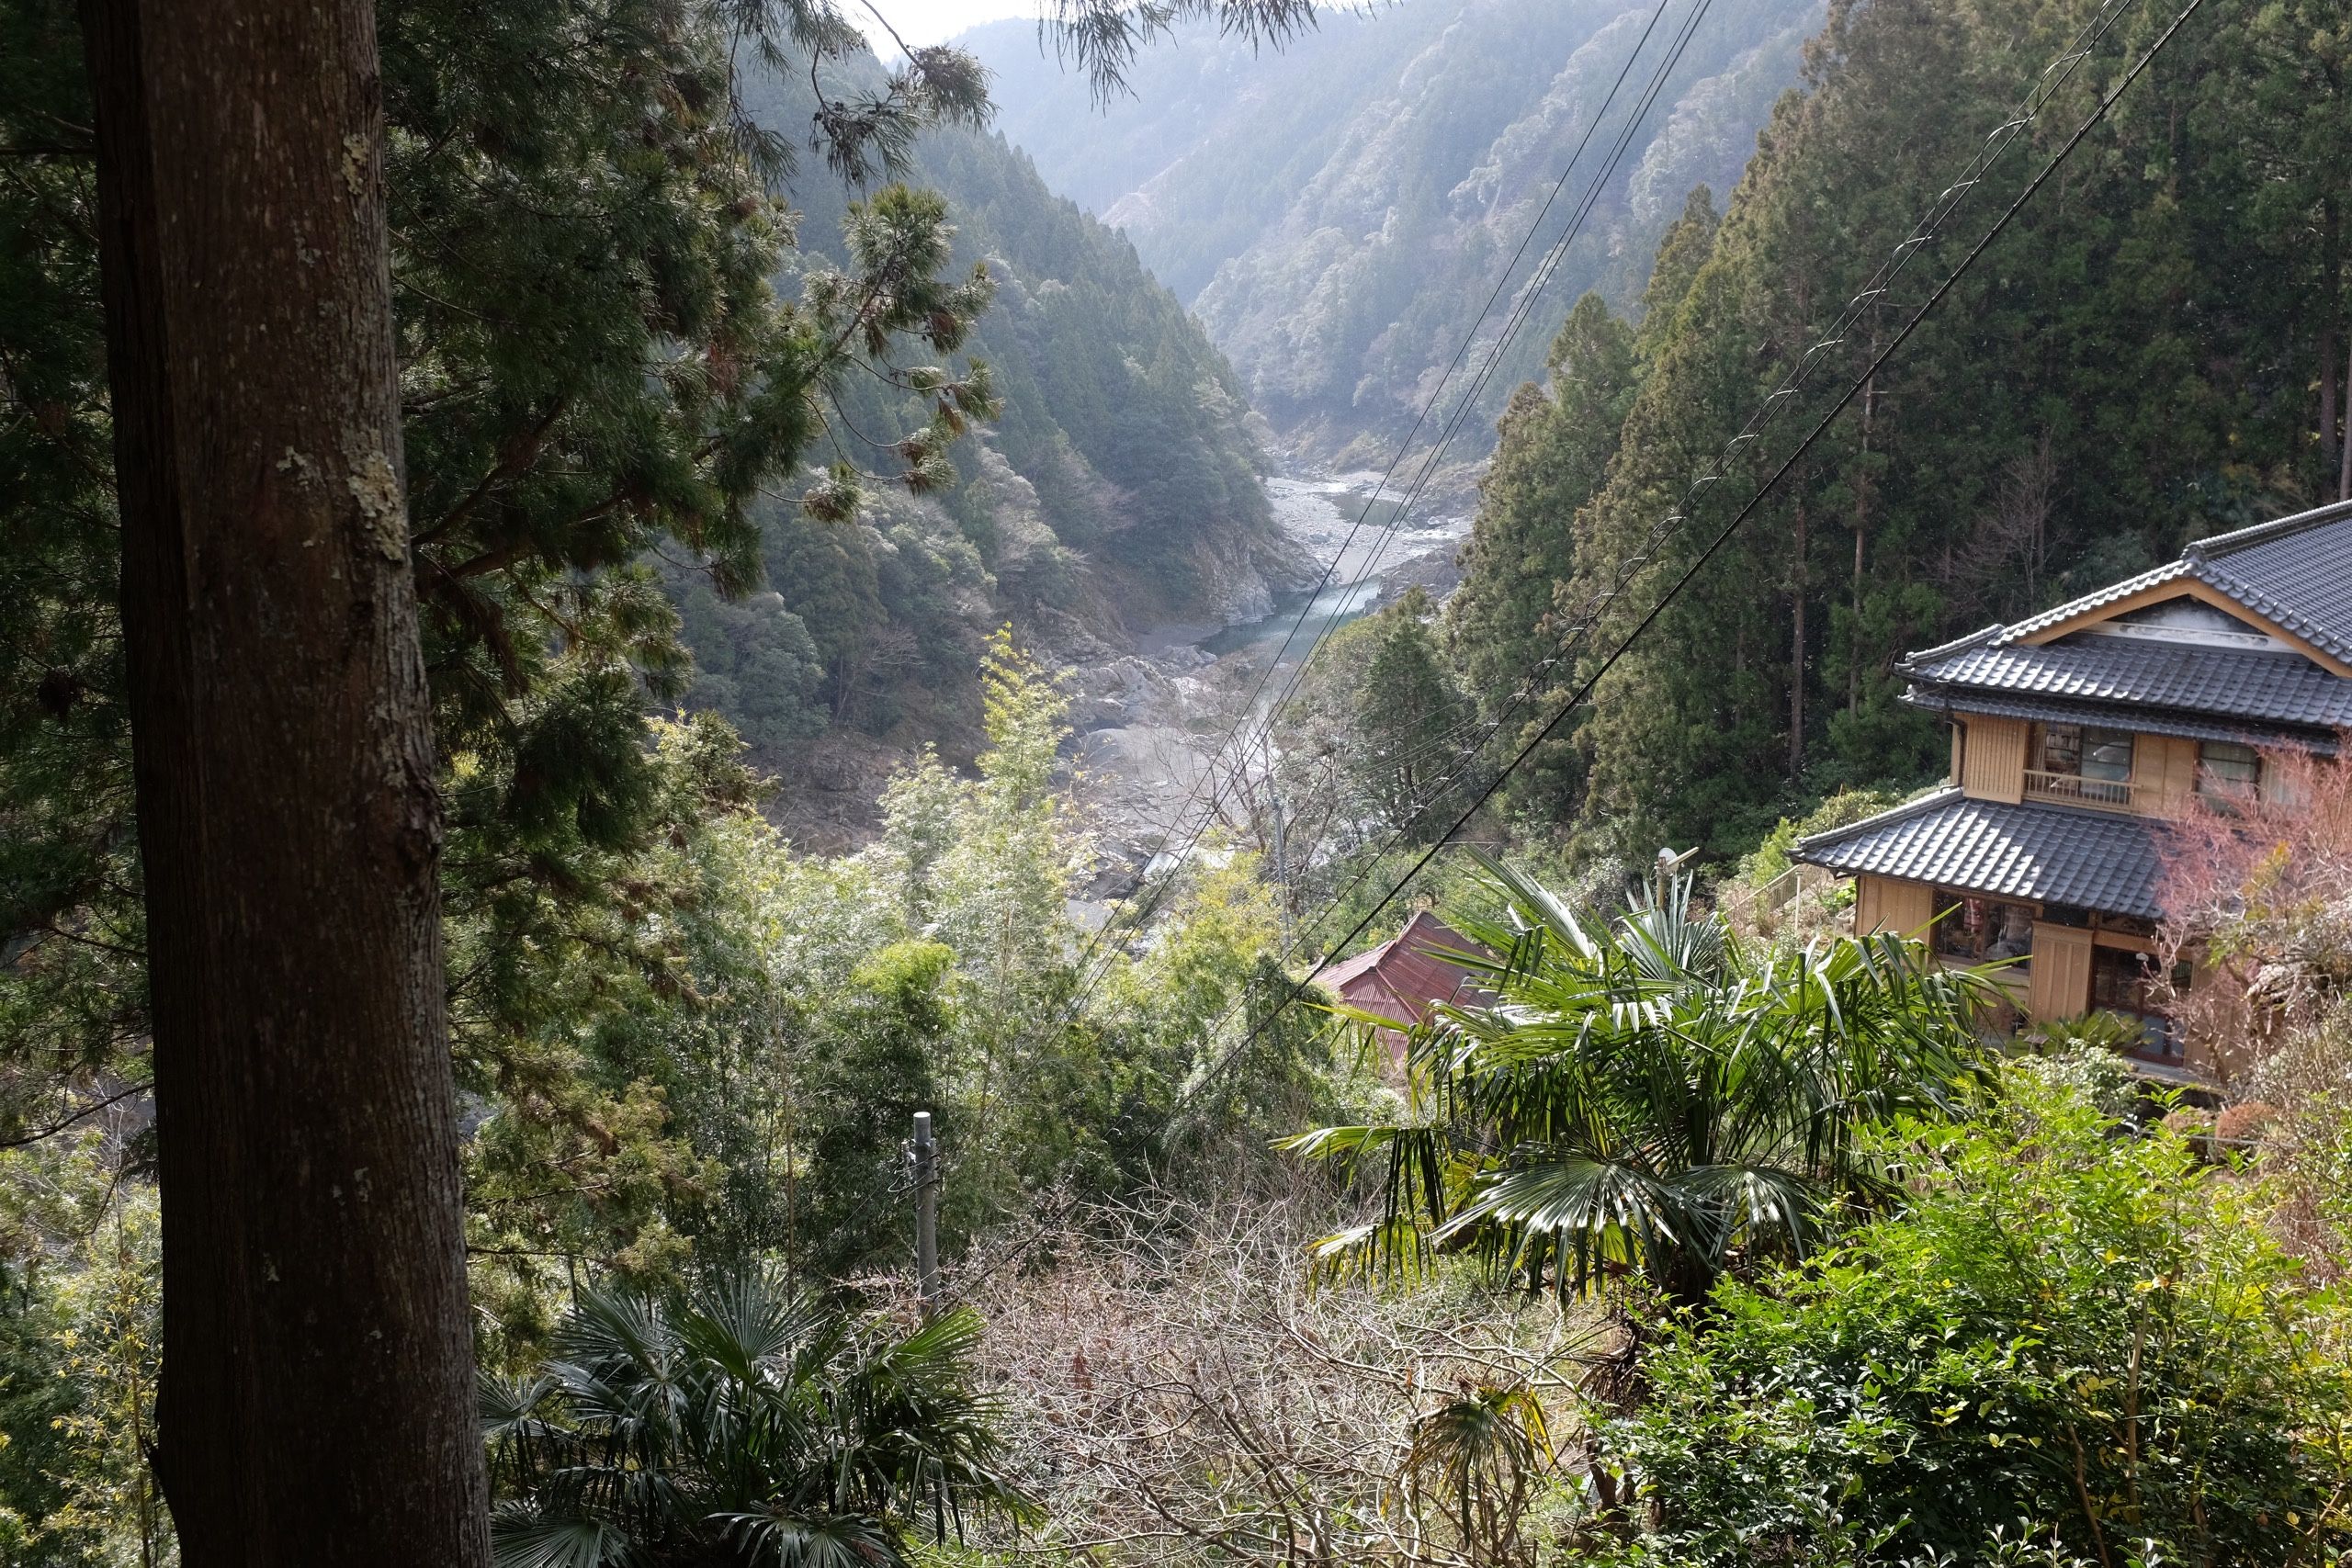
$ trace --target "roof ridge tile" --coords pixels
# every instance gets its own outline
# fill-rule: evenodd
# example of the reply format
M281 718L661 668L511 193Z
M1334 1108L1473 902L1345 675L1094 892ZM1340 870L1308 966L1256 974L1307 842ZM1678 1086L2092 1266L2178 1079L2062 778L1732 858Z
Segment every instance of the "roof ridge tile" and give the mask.
M2183 550L2183 559L2201 559L2215 554L2226 554L2264 543L2306 528L2343 519L2352 519L2352 499L2346 499L2189 542Z
M1939 808L1955 799L1965 798L1959 784L1948 784L1940 788L1902 803L1889 809L1849 824L1799 838L1795 842L1796 849L1826 846L1886 825L1905 818Z

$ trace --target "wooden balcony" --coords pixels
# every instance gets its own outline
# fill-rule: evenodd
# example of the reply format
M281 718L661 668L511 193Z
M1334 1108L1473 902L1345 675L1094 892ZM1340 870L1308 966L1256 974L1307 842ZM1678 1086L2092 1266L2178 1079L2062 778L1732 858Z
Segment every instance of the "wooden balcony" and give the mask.
M2028 769L2024 772L2023 795L2025 799L2120 811L2148 813L2158 809L2159 793L2154 786L2132 780L2120 781L2098 779Z

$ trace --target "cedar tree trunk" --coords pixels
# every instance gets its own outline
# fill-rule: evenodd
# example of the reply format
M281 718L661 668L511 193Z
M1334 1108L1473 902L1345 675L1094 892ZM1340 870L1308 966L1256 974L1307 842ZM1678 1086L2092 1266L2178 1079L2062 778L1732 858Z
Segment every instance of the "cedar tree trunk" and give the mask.
M1790 701L1787 771L1792 780L1803 773L1805 750L1805 661L1807 633L1807 561L1808 537L1806 503L1801 498L1795 505L1793 536L1794 567L1792 597L1792 617L1789 668Z
M362 0L85 0L85 32L97 114L102 260L123 537L122 604L147 909L164 1236L164 1366L158 1470L189 1568L476 1567L487 1561L486 1482L473 1405L452 1077L445 1032L436 871L440 837L427 694L408 550L382 176L381 92L371 6Z

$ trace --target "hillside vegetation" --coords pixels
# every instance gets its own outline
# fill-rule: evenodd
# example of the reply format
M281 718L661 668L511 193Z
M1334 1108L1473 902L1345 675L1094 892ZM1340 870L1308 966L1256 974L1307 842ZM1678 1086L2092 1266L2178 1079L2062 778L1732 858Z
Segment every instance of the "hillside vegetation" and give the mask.
M993 72L1006 134L1031 153L1047 180L1125 232L1154 273L1193 306L1274 426L1318 455L1363 462L1399 437L1476 316L1657 8L1614 0L1419 0L1359 14L1335 11L1276 55L1199 23L1136 63L1128 95L1091 111L1085 80L1067 74L1026 23L998 23L964 39ZM1798 47L1821 19L1818 0L1762 0L1712 9L1632 141L1497 383L1487 415L1464 430L1464 450L1480 450L1507 388L1533 372L1569 301L1590 288L1627 309L1640 290L1651 251L1692 184L1734 180L1777 96L1796 80ZM1679 7L1659 28L1543 229L1548 244L1591 183L1682 13Z
M1915 783L1939 766L1942 741L1929 718L1897 704L1896 657L1997 619L2012 618L2173 557L2184 542L2335 496L2343 478L2334 432L2344 378L2345 243L2337 150L2352 122L2343 15L2330 5L2289 4L2194 22L1712 564L1600 684L1589 710L1513 788L1542 818L1644 855L1665 840L1735 854L1792 805L1848 784ZM1749 445L1683 525L1655 533L1740 424L1838 315L2091 8L1841 2L1804 53L1804 90L1781 101L1736 187L1693 193L1661 245L1637 316L1589 296L1555 340L1544 380L1514 395L1449 621L1453 650L1491 713L1532 672L1555 692L1622 637L2082 119L2158 24L2129 17L1885 300L1821 361L1811 390L1765 440ZM1613 587L1614 601L1571 658L1545 669Z
M962 347L987 368L999 410L955 445L935 487L868 492L854 517L831 522L808 514L786 490L757 502L766 591L730 604L695 572L669 573L697 665L689 704L717 709L773 764L829 728L886 739L902 750L933 740L967 758L980 738L977 659L987 636L1007 622L1055 659L1083 662L1125 647L1128 633L1162 622L1257 615L1302 569L1275 529L1260 477L1266 462L1235 374L1182 306L1144 269L1124 239L1048 189L1028 159L998 134L944 125L918 139L900 175L944 197L953 238L945 271L984 269L994 293ZM843 261L842 223L858 191L813 168L786 182L806 245L780 287L797 294L808 271ZM886 468L896 455L865 436L904 429L921 402L876 378L850 384L836 448L812 457ZM756 120L783 136L799 135L815 106L805 81L765 76L749 83L746 103ZM849 87L870 86L880 68L862 55L840 65Z
M1263 491L1262 398L1310 452L1390 437L1640 17L1608 4L1421 0L1303 23L1301 0L1067 0L1059 36L1141 95L1099 120L1006 65L992 89L1048 173L995 131L976 62L948 48L878 66L842 0L215 0L221 25L158 0L0 0L0 1564L17 1568L2276 1568L2352 1557L2352 763L2316 755L2182 803L2148 941L2189 1062L2224 1061L2224 1084L2135 1077L2139 1021L2097 1012L2010 1035L2015 964L1968 967L1814 895L1774 929L1718 918L1706 880L1743 851L1751 881L1939 769L1938 732L1897 700L1899 652L2112 580L2202 534L2352 489L2345 211L2352 27L2340 0L2205 7L2124 94L2177 0L1853 0L1720 7L1511 371L1458 589L1396 569L1386 604L1267 619L1329 631L1297 666L1169 656L1154 779L1172 819L1141 862L1072 756L1072 728L1128 708L1088 688L1145 624L1256 610L1292 570ZM1675 603L1644 618L2016 192L2116 92L2114 113ZM2114 15L2015 151L1843 342L1828 324L2084 24ZM871 831L819 839L776 796L831 766ZM1820 372L1695 503L1683 499L1790 363ZM1231 198L1131 241L1096 216L1148 193ZM1427 913L1460 945L1369 947ZM1566 722L1525 769L1500 761L1555 710ZM1231 368L1185 299L1255 355Z

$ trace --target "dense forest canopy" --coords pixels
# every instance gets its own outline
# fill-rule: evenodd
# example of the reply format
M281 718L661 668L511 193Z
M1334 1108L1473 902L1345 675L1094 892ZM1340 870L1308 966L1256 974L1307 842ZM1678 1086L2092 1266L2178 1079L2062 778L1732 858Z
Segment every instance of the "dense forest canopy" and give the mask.
M2339 494L2346 295L2332 157L2347 127L2342 18L2329 6L2277 6L2245 17L2201 17L2113 112L2104 133L2018 221L1745 530L1596 691L1590 711L1520 789L1523 801L1641 846L1669 840L1734 854L1793 802L1849 784L1918 783L1939 766L1941 741L1928 718L1897 705L1896 657L1996 620L2012 618L2171 558L2184 542ZM1805 51L1804 88L1782 98L1738 185L1718 197L1698 191L1665 240L1634 323L1602 298L1581 301L1554 343L1544 385L1521 390L1508 415L1450 625L1459 659L1489 705L1567 641L1572 606L1596 603L1718 448L1835 317L2089 10L2070 6L2025 19L2010 5L1838 4ZM1838 389L1994 217L2032 164L2015 155L1890 301L1817 370L1817 386ZM1615 641L1787 447L1755 446L1702 512L1641 568L1587 645L1590 658ZM2070 132L2156 19L2133 16L2031 132L2036 164Z
M2242 1046L2238 1077L2134 1076L2139 1019L2016 1020L2014 967L1965 968L1817 888L1776 927L1735 895L1786 868L1797 835L1892 807L1942 773L1945 736L1900 697L1902 653L2122 578L2201 536L2352 492L2352 284L2344 268L2352 20L2326 0L2161 10L2132 0L1409 1L1357 14L1290 0L1055 0L1046 17L880 56L835 0L240 0L217 33L153 0L0 0L0 1562L58 1568L406 1561L405 1517L501 1568L1130 1568L1208 1562L1485 1568L2321 1563L2352 1553L2352 770L2303 760L2271 796L2191 801L2149 949L2202 965L2171 1022ZM1387 454L1455 351L1498 349L1461 555L1357 583L1330 469ZM221 308L147 278L125 198L226 236L211 264L309 321L316 233L378 232L335 265L357 330L303 342L317 396L271 400L125 321L223 329ZM1692 39L1517 336L1472 321L1646 28L1636 85L1686 19ZM2161 37L2164 52L1685 592L1664 594L1823 410ZM234 190L279 170L250 140L320 158L300 220L153 184L154 126L200 132ZM2049 103L1858 331L1815 345L2036 82ZM206 466L288 418L370 405L392 444L348 476L271 441L233 495ZM1114 826L1081 728L1165 743L1138 765L1160 836ZM1672 526L1692 481L1806 355L1810 389ZM266 44L319 37L340 96L247 80ZM810 842L793 795L829 767L858 795L856 829ZM187 514L202 591L156 593L159 525ZM210 95L124 48L166 35L243 86ZM269 653L175 689L153 640ZM1596 688L1520 766L1500 766L1589 677ZM347 668L389 626L399 690Z

